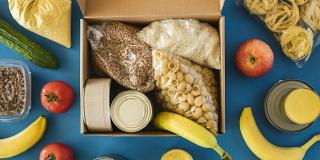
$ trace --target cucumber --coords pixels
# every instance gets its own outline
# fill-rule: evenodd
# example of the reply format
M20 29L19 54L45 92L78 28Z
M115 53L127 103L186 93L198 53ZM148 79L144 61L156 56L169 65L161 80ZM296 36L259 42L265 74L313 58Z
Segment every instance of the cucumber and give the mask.
M49 52L34 42L30 40L25 36L19 32L2 19L0 19L0 42L2 43L22 56L31 62L41 67L53 69L58 68L58 63L54 56Z

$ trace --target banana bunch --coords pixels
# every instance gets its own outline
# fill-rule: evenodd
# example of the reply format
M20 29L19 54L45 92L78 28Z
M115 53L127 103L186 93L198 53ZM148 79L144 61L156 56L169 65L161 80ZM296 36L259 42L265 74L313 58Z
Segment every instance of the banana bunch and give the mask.
M20 154L24 152L33 146L41 139L45 132L46 128L47 121L45 117L44 116L40 116L40 117L22 131L14 136L4 139L0 139L0 159L5 158L9 158Z
M161 112L155 117L154 122L155 126L160 129L166 130L174 133L192 142L193 143L205 148L209 148L215 150L220 156L222 160L232 160L232 157L220 147L214 135L200 125L184 117L174 113L166 112Z
M258 157L262 160L303 160L305 154L310 147L315 143L319 141L320 141L320 135L316 135L305 144L303 146L299 147L289 147L287 148L283 147L279 147L272 144L264 137L258 128L253 115L252 111L250 107L245 107L241 115L240 120L240 127L241 133L246 143L252 152Z

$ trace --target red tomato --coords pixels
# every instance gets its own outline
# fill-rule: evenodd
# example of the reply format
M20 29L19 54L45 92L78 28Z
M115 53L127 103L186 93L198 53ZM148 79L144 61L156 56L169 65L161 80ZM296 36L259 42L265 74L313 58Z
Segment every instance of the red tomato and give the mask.
M68 111L72 105L74 98L74 93L71 87L67 84L61 81L52 81L43 86L43 87L41 91L41 102L42 106L50 112L60 114L64 113Z
M53 143L48 145L41 150L39 160L74 160L74 158L73 151L67 146L61 143Z

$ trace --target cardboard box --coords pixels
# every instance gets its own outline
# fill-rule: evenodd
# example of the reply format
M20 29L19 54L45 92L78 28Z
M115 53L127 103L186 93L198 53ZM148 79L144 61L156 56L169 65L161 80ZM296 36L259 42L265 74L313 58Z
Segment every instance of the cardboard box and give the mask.
M224 0L77 0L84 17L81 21L80 42L80 85L81 117L80 121L81 127L81 133L85 135L116 136L171 136L175 134L154 129L149 129L136 133L125 133L120 131L116 131L111 133L89 133L83 121L83 96L85 84L87 79L90 78L89 57L89 43L87 39L87 31L86 31L88 24L107 21L118 21L135 24L146 25L154 21L172 18L194 18L211 24L219 29L221 44L221 69L219 72L218 70L220 86L220 104L219 127L219 134L225 133L225 29L225 22L224 17L220 14L223 6Z

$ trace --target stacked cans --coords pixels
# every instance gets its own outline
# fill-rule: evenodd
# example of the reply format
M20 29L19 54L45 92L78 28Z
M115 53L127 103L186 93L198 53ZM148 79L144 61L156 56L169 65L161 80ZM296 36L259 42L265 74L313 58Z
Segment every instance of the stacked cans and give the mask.
M285 80L277 83L270 89L266 97L265 102L265 112L266 116L272 125L279 129L283 131L290 132L295 132L303 130L312 125L316 118L318 117L320 109L319 97L314 89L309 85L305 82L298 80ZM298 107L294 107L286 106L286 103L288 103L288 97L294 92L299 90L304 90L312 92L313 100L318 104L311 104L316 107L312 107L302 99L296 98L294 101L297 103L301 102ZM295 114L296 118L297 117L305 116L303 114L313 113L316 112L313 117L313 119L309 120L305 123L298 123L291 115ZM292 111L299 109L301 113L297 112L293 113ZM307 97L310 98L310 96Z
M112 126L110 116L110 93L111 79L103 78L99 78L97 79L90 79L87 81L84 93L84 102L82 102L84 107L83 109L84 111L82 117L83 115L84 122L87 128L90 132L111 132L112 130Z

